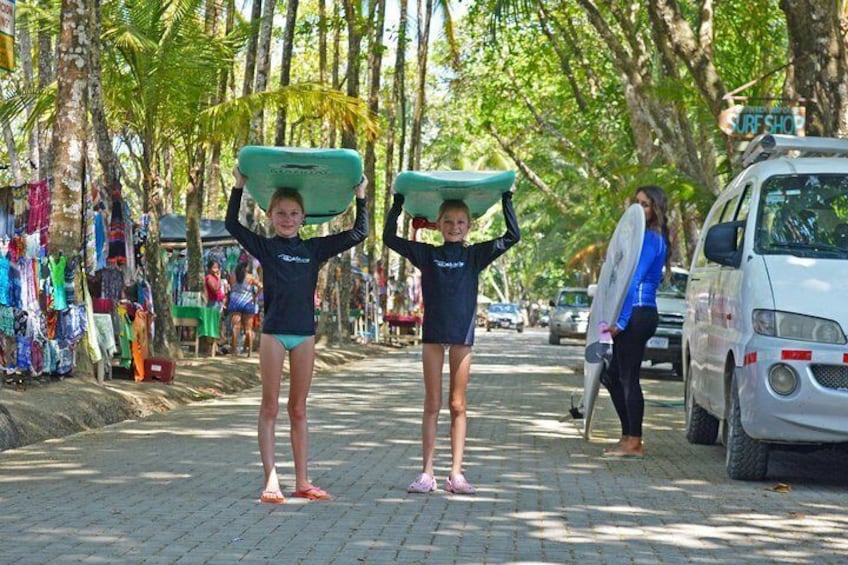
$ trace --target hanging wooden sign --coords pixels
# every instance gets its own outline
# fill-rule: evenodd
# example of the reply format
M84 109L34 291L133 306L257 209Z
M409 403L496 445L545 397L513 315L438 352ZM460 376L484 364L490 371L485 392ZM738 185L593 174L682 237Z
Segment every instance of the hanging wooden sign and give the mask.
M801 136L805 135L805 108L801 106L745 106L736 104L722 111L719 117L719 128L727 135L744 139L750 139L760 134L784 134Z
M15 0L0 0L0 69L10 71L14 69L14 64L15 60L14 53L15 21Z

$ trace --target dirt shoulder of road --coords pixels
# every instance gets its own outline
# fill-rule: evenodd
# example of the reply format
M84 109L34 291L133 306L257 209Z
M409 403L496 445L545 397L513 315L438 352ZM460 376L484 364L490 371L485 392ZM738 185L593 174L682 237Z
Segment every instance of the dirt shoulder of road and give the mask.
M171 384L163 384L155 381L136 383L129 376L116 373L114 378L99 385L94 378L76 376L45 385L34 384L21 391L5 385L0 392L0 451L11 449L116 423L124 420L141 418L196 401L205 400L234 393L260 385L258 354L250 358L225 356L190 358L178 360L174 380ZM332 347L317 346L316 351L316 373L389 350L385 345L355 345Z

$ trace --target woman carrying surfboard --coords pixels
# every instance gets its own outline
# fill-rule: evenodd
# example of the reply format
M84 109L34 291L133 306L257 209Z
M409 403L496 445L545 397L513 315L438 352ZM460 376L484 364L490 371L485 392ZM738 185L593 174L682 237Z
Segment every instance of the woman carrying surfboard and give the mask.
M314 295L320 266L330 258L356 245L368 236L368 221L365 199L366 177L354 189L356 196L356 219L352 229L329 236L301 239L298 232L307 214L299 191L285 188L277 189L266 208L275 232L272 237L263 237L251 231L238 221L241 198L247 179L237 167L234 171L235 183L230 196L225 225L234 238L263 266L264 318L260 343L260 365L262 393L258 424L258 440L265 477L265 485L261 497L262 502L279 503L284 502L275 465L275 430L279 404L280 383L286 353L289 353L290 381L287 409L290 423L290 437L295 467L295 489L291 496L314 500L329 499L330 494L310 482L307 469L308 455L308 432L306 402L313 374L315 351Z
M605 451L603 456L610 458L639 458L643 457L642 426L644 414L644 401L640 380L640 370L646 344L657 328L658 320L656 293L663 276L663 266L668 267L665 272L671 272L668 264L669 233L667 217L667 197L662 188L652 185L638 188L635 197L636 202L643 207L646 228L639 258L617 321L608 330L613 339L613 350L606 377L602 381L608 390L621 424L621 437L615 446Z
M435 491L437 487L434 475L434 459L438 417L442 400L442 370L446 349L449 355L450 377L450 402L452 466L444 487L449 493L472 494L477 490L463 477L462 469L466 432L466 390L471 368L471 350L473 346L479 273L520 239L518 224L511 201L513 187L500 196L507 229L504 235L496 239L468 246L464 240L470 228L471 214L465 202L447 199L440 207L436 223L445 243L440 246L407 240L397 237L397 222L404 203L404 195L395 193L392 207L387 217L383 237L386 245L407 259L421 271L424 308L423 331L423 368L425 395L422 423L422 443L423 459L422 472L407 488L408 492L427 493Z

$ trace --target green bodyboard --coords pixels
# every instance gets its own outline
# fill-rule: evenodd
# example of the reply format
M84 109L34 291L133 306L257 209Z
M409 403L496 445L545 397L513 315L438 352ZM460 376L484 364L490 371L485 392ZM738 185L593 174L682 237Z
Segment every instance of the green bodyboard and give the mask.
M405 196L404 209L411 217L422 217L433 223L437 218L439 208L444 200L463 200L474 218L481 216L502 199L500 195L510 190L515 181L515 173L511 171L404 171L397 176L395 182L395 191Z
M266 211L271 198L278 188L285 187L297 190L303 197L305 212L305 224L315 224L325 222L344 212L355 196L354 187L361 181L363 172L361 157L358 152L348 149L304 148L264 146L244 146L238 153L238 168L247 178L246 188L262 209Z

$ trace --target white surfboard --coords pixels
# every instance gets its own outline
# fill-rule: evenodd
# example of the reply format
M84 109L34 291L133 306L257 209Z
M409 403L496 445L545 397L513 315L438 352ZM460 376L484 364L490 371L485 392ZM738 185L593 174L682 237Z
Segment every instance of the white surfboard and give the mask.
M584 418L583 435L586 440L590 439L593 413L599 391L602 370L612 351L612 337L603 329L614 324L619 315L640 256L645 230L645 218L643 208L638 204L632 204L624 213L616 226L608 247L605 260L602 265L595 295L592 303L587 330L584 363L584 388L582 404Z

